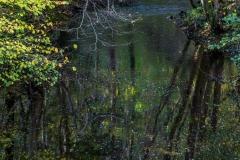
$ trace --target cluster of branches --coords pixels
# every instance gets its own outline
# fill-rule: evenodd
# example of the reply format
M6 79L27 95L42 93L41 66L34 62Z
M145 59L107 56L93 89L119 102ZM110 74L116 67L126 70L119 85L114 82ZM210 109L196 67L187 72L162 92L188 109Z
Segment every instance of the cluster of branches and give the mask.
M121 1L119 0L107 0L103 1L89 0L84 1L86 2L77 3L73 3L74 7L74 11L78 13L74 15L74 17L66 27L59 30L75 33L76 37L72 40L76 41L85 40L86 38L90 38L94 39L94 41L90 48L92 50L97 50L97 43L100 43L105 46L112 46L117 44L108 41L115 35L120 35L125 34L125 32L121 32L119 27L123 24L131 23L135 22L136 18L130 14L121 13L116 11L116 6L127 4L131 4L136 1L130 0ZM69 27L70 24L77 24L77 27ZM108 31L108 34L102 34Z

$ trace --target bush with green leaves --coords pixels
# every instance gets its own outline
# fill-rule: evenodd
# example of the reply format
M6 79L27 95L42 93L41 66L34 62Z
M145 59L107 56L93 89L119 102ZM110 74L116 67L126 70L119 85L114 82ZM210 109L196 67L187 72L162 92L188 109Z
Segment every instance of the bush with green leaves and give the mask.
M48 33L57 25L51 19L49 12L54 12L55 6L63 4L67 4L67 2L60 1L40 0L17 0L19 1L11 0L0 0L0 70L0 87L21 83L27 83L33 80L38 84L47 83L52 85L57 82L60 75L57 68L60 62L56 60L62 55L63 50L53 46Z

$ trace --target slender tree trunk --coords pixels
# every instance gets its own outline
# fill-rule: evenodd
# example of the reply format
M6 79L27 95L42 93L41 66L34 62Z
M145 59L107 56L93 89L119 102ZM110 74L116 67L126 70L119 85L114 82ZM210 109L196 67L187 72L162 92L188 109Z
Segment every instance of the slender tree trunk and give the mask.
M31 83L29 87L29 93L30 105L29 112L30 119L29 117L30 122L29 127L29 157L30 159L34 159L33 155L37 152L38 146L38 139L40 131L41 118L42 114L43 98L43 91L41 86L37 86L33 83Z
M209 19L209 13L210 15L209 11L209 7L208 0L201 0L202 5L205 13L206 18Z
M209 81L206 86L205 94L204 95L204 99L202 104L201 111L200 121L199 128L200 132L198 137L199 142L202 142L205 134L206 132L205 120L206 120L208 112L208 106L210 102L210 98L212 90L212 83L214 82Z
M188 135L187 140L188 149L185 154L185 159L187 160L192 159L194 158L194 154L195 146L197 141L197 137L199 122L200 117L201 109L203 98L205 87L207 82L207 78L205 74L205 73L200 71L198 74L198 75L195 87L194 94L191 107L190 110L190 119ZM203 56L201 62L200 69L204 71L205 71L206 65L208 65L208 63L206 63L208 60L208 56L204 55Z
M158 122L160 114L164 107L168 102L171 96L171 93L174 88L176 81L178 73L180 69L180 67L179 67L183 62L183 61L185 58L186 53L188 48L190 44L190 43L189 39L185 44L183 49L182 51L182 55L178 61L178 62L175 68L174 69L172 77L170 81L170 83L167 89L166 90L166 94L168 95L164 95L162 98L162 101L160 105L159 103L155 117L153 129L152 134L154 135L148 147L146 147L143 158L144 160L148 158L148 155L150 151L150 148L154 142L156 138L158 133L157 132Z
M218 110L220 103L221 92L222 74L224 62L223 59L223 53L216 53L219 54L218 57L215 67L215 73L217 78L215 80L214 92L213 99L213 107L211 120L211 124L213 133L215 133L217 129L217 123L218 117L217 119Z
M131 109L130 114L131 112L131 117L130 117L132 122L136 121L135 120L135 109L136 97L134 92L135 88L135 57L134 50L135 48L133 40L134 39L134 35L132 25L131 23L128 27L129 27L129 31L131 34L129 36L129 41L131 42L128 49L129 53L129 58L130 64L129 69L130 69L131 87L133 91L132 94L132 102ZM134 158L133 147L134 149L134 134L131 129L130 133L129 148L129 160L133 160Z
M197 8L195 4L194 6L193 0L190 0L191 5L193 8Z
M187 88L182 95L182 104L179 108L178 110L179 110L171 126L169 135L168 140L168 149L167 147L168 152L171 152L172 150L174 136L177 129L182 120L183 116L184 118L184 113L187 106L189 97L191 93L192 87L194 83L194 79L197 72L197 68L201 59L201 55L200 50L201 46L198 46L196 49L194 56L194 61L195 61L192 67L191 73L187 84ZM165 160L170 160L171 158L171 156L169 154L165 154L164 157Z
M60 124L58 130L59 128L58 132L60 133L58 136L58 140L59 144L57 145L60 145L56 148L58 149L59 148L59 154L59 155L63 156L64 150L63 151L64 146L63 142L64 140L63 136L64 138L64 136L62 132L63 125L62 121L63 123L63 118L61 115L60 120ZM58 154L57 152L56 155ZM55 150L57 151L58 151L58 150Z
M127 158L127 150L126 150L128 146L127 145L127 137L125 137L122 142L123 142L122 145L122 151L121 160L126 160Z
M61 150L63 153L63 157L69 159L71 157L70 152L70 147L71 149L70 142L70 133L71 135L69 128L69 115L73 108L71 98L67 96L69 95L68 92L67 86L65 85L65 81L62 81L61 84L61 102L62 100L61 104L62 108L61 107L62 112L61 125L62 134L63 134L62 138L63 142L63 146L59 146L64 148L61 149ZM67 99L68 97L68 102L70 103L67 103ZM65 91L65 95L64 93ZM70 105L67 105L68 104Z
M206 124L205 124L208 113L208 105L210 101L210 98L212 90L212 82L208 81L210 82L207 82L206 89L204 94L204 98L201 109L201 113L199 121L199 125L198 142L200 143L204 141L204 137L206 134L207 129ZM198 146L196 146L196 159L201 159L201 154L200 156L201 148Z
M111 138L111 148L112 150L111 159L116 160L120 158L117 153L116 148L116 137L115 133L117 120L113 117L111 117L111 127L110 131L111 135L110 140ZM110 62L110 70L112 74L113 77L117 76L116 75L116 49L113 47L112 46L109 50ZM110 102L111 106L110 111L111 109L111 114L115 114L117 113L116 102L116 84L117 83L113 82L110 89L111 91L111 98Z
M179 70L180 70L180 67L184 60L188 49L190 44L190 40L186 40L188 41L186 42L182 51L182 55L179 59L176 66L175 66L170 83L167 88L166 91L166 92L163 96L161 101L162 101L160 105L158 106L157 113L156 115L154 124L153 133L155 133L157 129L156 127L158 126L157 124L159 116L161 112L167 104L168 102L169 104L169 100L171 96L171 94L175 88L177 78Z
M7 109L7 113L8 115L6 122L6 127L9 129L13 129L14 125L14 109L15 99L16 97L14 93L9 92L6 97L5 104ZM5 149L6 153L6 160L13 160L14 156L14 141L11 136L11 132L9 133L7 133L6 137L10 139L11 139L11 143L10 146L9 146Z
M29 122L29 111L26 111L26 114L25 111L24 105L22 101L22 97L20 95L18 98L19 102L19 106L20 110L19 112L21 121L20 125L22 133L24 134L22 136L23 140L23 144L22 142L21 147L22 145L21 150L27 151L28 149L28 143L27 139L28 135L28 127L29 127L27 123Z

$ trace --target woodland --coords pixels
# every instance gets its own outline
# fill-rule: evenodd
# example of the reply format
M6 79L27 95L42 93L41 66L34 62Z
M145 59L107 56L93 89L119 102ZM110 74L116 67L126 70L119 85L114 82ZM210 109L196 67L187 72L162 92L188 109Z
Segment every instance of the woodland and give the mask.
M156 96L156 105L143 109L144 102L139 98L151 96L149 93L145 94L137 91L136 68L137 63L134 54L134 44L130 42L133 36L129 33L125 35L130 39L124 46L128 47L129 55L129 76L121 75L129 78L129 85L122 89L118 86L124 86L127 82L119 76L115 51L117 37L120 33L119 24L125 24L129 30L143 18L138 15L125 14L118 12L117 8L129 8L140 5L142 1L124 0L68 0L64 1L56 0L0 0L0 111L0 159L10 160L15 159L135 159L154 159L153 153L157 155L157 159L238 159L240 155L240 108L239 104L240 82L239 72L240 64L239 42L240 38L240 5L238 0L185 0L192 8L185 11L181 11L168 17L186 36L187 40L181 51L181 56L176 62L168 82L161 96ZM93 43L86 45L96 54L100 53L99 44L108 47L110 63L107 71L101 70L97 73L90 72L90 65L85 68L72 62L76 56L72 53L84 51L77 42L83 40L87 43L89 38L93 39ZM180 66L184 64L189 47L194 42L195 50L190 56L192 61L188 69L190 73L183 78L185 90L177 94L178 81L184 71ZM233 62L236 74L231 74L229 79L225 80L223 70L227 56ZM67 45L62 45L60 39L65 32L74 35L74 42ZM70 23L77 23L72 20L78 16L80 18L78 26L72 27ZM130 109L121 107L127 100ZM88 63L91 56L90 51L84 63ZM145 128L144 134L136 132L141 128ZM103 36L103 30L108 30L108 36ZM144 123L136 119L146 119ZM51 95L54 100L48 100ZM150 27L155 27L153 23ZM94 66L92 70L97 70Z

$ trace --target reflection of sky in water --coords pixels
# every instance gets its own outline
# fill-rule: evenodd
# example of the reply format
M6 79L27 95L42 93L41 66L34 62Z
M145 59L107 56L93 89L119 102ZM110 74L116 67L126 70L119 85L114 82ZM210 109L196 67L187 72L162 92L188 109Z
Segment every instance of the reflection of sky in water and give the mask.
M170 14L175 14L179 13L179 12L187 9L187 7L181 7L177 5L150 5L138 4L138 5L130 7L125 7L118 9L121 12L125 14L131 14L135 13L144 15L145 16L165 15Z

